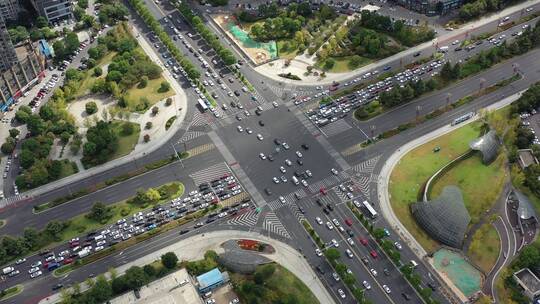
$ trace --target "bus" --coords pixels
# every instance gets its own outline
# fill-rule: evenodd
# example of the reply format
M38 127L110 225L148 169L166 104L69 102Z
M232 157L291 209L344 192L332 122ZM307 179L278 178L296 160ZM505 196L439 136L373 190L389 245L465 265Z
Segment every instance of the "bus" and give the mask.
M451 125L453 126L461 123L467 120L472 118L475 114L474 112L470 112L464 115L459 117L452 121Z
M208 110L208 106L207 105L203 99L199 98L198 101L198 103L202 111L202 112L206 112Z
M372 218L376 218L378 214L368 201L363 201L363 203L362 203L364 208L367 209L368 212L371 217Z

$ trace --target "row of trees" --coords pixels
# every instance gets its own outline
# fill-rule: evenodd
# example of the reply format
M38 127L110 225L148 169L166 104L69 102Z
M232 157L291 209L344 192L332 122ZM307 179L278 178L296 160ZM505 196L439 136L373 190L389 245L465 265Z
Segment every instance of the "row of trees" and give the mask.
M223 61L227 65L231 65L237 62L236 58L231 50L225 47L220 43L219 39L203 22L200 17L196 16L191 10L190 6L184 1L180 2L182 3L177 4L177 7L186 20L187 20L202 37L210 46Z
M168 34L165 31L159 22L155 19L143 0L130 0L129 2L135 9L148 26L157 36L173 56L183 68L186 72L189 78L193 80L196 80L200 78L200 74L199 70L195 67L191 61L182 54Z
M131 290L136 290L151 282L168 274L173 270L176 269L178 258L174 252L168 252L161 256L161 264L159 268L152 264L148 264L141 267L137 266L133 266L127 269L124 275L118 276L115 270L111 270L111 280L109 281L102 275L98 276L95 281L90 279L86 282L91 287L86 291L81 293L79 284L74 286L72 292L64 291L63 290L61 304L95 304L104 303L116 296Z
M73 32L68 32L65 36L63 40L58 40L53 43L53 47L55 54L54 58L56 62L60 62L66 59L69 55L73 54L79 48L80 44L77 34Z
M61 32L57 32L48 27L48 23L45 17L40 16L35 19L34 26L28 25L28 27L21 25L17 25L9 28L8 30L11 39L14 44L16 44L27 39L31 39L32 41L36 41L40 39L45 39L50 40L58 37ZM21 24L20 19L16 24ZM23 21L28 21L27 19Z
M335 248L330 248L325 250L325 255L330 263L334 268L339 276L351 291L358 302L363 304L370 302L364 298L363 289L356 287L356 280L355 276L351 273L347 273L347 266L339 261L341 255L339 251Z
M254 40L261 41L266 41L282 39L289 39L293 37L295 33L301 29L302 24L300 20L288 17L276 17L274 18L269 18L265 19L263 23L256 23L252 26L250 31L250 35Z
M474 1L469 1L461 7L459 11L459 15L460 19L464 21L468 21L476 18L489 12L497 11L501 10L508 4L515 2L515 1L486 0L485 0L472 0Z
M7 155L7 154L11 154L14 150L16 146L17 142L17 136L18 136L20 132L18 129L13 128L9 130L9 135L10 136L6 137L5 141L0 148L1 152Z
M386 108L390 108L396 106L406 103L416 98L425 93L433 90L437 88L438 84L435 79L431 78L427 82L421 79L417 81L410 81L409 83L405 84L403 88L398 86L394 87L389 91L382 92L379 96L379 100L382 106Z

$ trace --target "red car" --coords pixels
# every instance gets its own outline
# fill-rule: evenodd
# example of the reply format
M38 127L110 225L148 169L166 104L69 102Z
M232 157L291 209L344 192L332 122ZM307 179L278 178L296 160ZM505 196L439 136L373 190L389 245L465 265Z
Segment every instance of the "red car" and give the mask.
M76 247L80 245L79 242L71 242L70 245L71 249L72 248Z
M361 244L365 246L369 245L368 244L368 243L367 239L361 238L359 238Z
M63 264L65 265L69 264L73 262L73 259L71 258L66 258L65 260L64 258Z
M345 220L345 222L348 226L352 226L353 224L352 220L348 218Z
M320 188L320 193L324 195L328 194L327 193L326 189L323 187Z
M378 256L376 251L375 250L371 250L370 253L370 254L375 260L377 257Z

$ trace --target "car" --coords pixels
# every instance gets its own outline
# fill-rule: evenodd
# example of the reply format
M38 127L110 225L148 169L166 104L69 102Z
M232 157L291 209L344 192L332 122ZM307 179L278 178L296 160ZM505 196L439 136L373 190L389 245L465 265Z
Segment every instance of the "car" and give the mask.
M246 127L245 130L247 134L251 134L254 132L248 127Z
M375 250L371 250L370 253L370 254L375 260L378 256L378 255L376 251Z
M322 251L318 248L315 250L317 256L319 256L319 257L323 255Z
M340 277L339 276L335 271L332 275L335 281L340 281Z
M297 159L296 161L298 165L302 166L303 165L303 161L301 159Z
M39 271L39 267L33 267L29 269L28 272L30 274L35 273L33 272Z
M319 266L316 266L317 271L322 274L324 275L325 273L324 269L320 266L322 265L317 265Z
M265 160L267 158L264 153L260 153L259 156L262 160Z
M345 298L346 296L346 295L342 289L339 289L337 290L339 295L341 298Z
M308 183L303 179L302 178L301 183L304 187L308 187Z
M369 284L370 283L364 280L362 283L364 287L368 290L372 289L371 288L371 285Z
M8 274L9 277L13 277L21 273L20 272L19 270L14 270L12 271Z
M273 100L272 105L276 108L279 106L277 102L275 101L274 102Z
M318 224L321 225L323 224L323 222L321 218L320 217L316 217L315 219Z
M59 283L57 284L55 284L52 288L52 290L57 290L63 288L63 284Z
M260 126L265 126L264 122L261 120L259 120L258 123Z
M243 132L243 130L242 126L237 126L237 130L240 132Z
M390 294L391 292L390 288L386 285L383 285L383 288L387 294Z
M282 166L281 165L279 169L281 173L286 173L286 169Z
M346 249L346 253L349 258L353 258L354 256L351 250L350 249Z
M41 261L37 261L30 266L33 268L38 267L42 265L42 262Z
M401 292L401 294L406 301L409 301L411 298L408 294L403 292L402 294Z
M334 227L331 222L327 221L329 222L326 222L326 225L329 230L332 230Z
M334 168L332 168L331 171L332 174L337 175L338 175L338 171Z
M353 239L350 237L348 239L347 237L347 241L351 246L355 246L353 245L355 244Z
M280 144L281 146L282 142L280 139L276 138L275 137L274 142L275 144L279 146Z
M418 52L414 54L413 57L417 57L421 55L421 52Z
M302 158L303 156L301 152L297 151L294 153L298 156L296 157Z
M402 245L398 242L397 241L394 243L395 247L399 250L402 250Z
M305 173L306 173L308 177L312 177L313 176L311 171L310 170L306 170Z
M235 94L233 95L240 96L240 94L236 89L233 93Z
M280 201L280 202L285 204L286 202L285 198L283 196L279 196L278 198Z
M273 177L273 181L275 184L279 184L280 182L280 181L277 177Z
M371 270L370 268L370 271L373 276L377 276L377 274L378 274L376 270L372 268Z
M33 273L29 276L32 278L35 278L43 274L42 273L41 271L40 271L38 271Z
M301 147L305 150L309 150L309 146L306 144L302 144Z
M386 228L383 229L385 235L388 237L390 236L390 233L388 229Z
M338 246L339 248L339 244L336 239L332 239L331 242L333 246L337 248Z
M369 263L369 261L365 256L361 258L362 262L366 265L370 264Z
M285 163L287 166L292 166L292 162L288 159L287 160L286 158Z
M26 262L26 258L20 258L22 259L18 259L15 263L17 265L21 264L25 262Z
M283 183L287 183L288 179L284 176L282 176L284 175L280 176L280 178Z
M257 134L256 136L258 140L262 141L263 140L263 136L261 134Z

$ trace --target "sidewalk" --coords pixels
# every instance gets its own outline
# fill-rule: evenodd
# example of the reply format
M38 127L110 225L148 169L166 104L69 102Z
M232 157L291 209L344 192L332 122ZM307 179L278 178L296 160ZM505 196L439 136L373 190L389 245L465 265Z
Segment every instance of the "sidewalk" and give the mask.
M158 259L167 252L175 252L180 261L185 260L198 260L203 258L204 252L211 250L215 250L218 254L225 252L221 246L226 240L248 238L271 244L277 251L273 254L264 254L264 256L278 263L296 275L311 291L319 301L320 303L329 304L335 303L333 299L305 259L303 258L301 254L287 244L277 241L254 232L232 231L214 231L216 232L205 233L187 238L167 247L155 250L143 257L116 268L118 275L124 274L126 270L132 266L142 266ZM40 301L39 304L49 304L61 302L61 293L56 293ZM82 291L88 289L83 282L80 287ZM149 247L149 251L153 250Z
M179 113L174 123L166 133L166 134L158 138L151 139L150 143L143 146L147 149L139 149L125 156L106 163L102 165L68 177L56 181L28 191L21 194L26 198L29 197L37 196L55 189L60 188L72 183L76 180L86 178L111 169L115 167L135 160L153 152L159 148L164 144L180 130L182 123L186 116L188 104L186 94L178 83L167 69L165 69L158 56L151 47L132 24L131 29L139 44L152 61L156 62L163 69L162 76L171 84L171 88L176 92L175 105ZM0 208L4 208L6 204L5 200L0 200ZM171 154L174 152L171 149Z
M438 42L449 41L456 37L464 34L473 29L495 21L507 15L523 10L532 5L540 2L540 0L529 0L522 3L509 7L504 10L464 25L460 28L445 34L432 40L406 50L389 57L380 60L350 72L342 73L326 73L326 78L321 78L317 76L305 76L303 75L308 65L306 62L293 59L289 67L283 68L285 60L281 59L252 68L256 72L275 81L297 85L309 86L322 85L328 85L335 81L339 82L360 76L372 70L377 69L381 70L385 66L392 62L411 55L417 52L433 46ZM284 78L277 74L290 72L302 78L301 82Z
M400 148L386 160L386 162L381 170L377 184L377 190L382 214L392 227L400 236L421 260L427 253L414 237L400 221L394 213L391 206L388 188L390 177L394 167L399 163L400 159L410 151L434 139L457 129L478 119L476 115L474 118L464 123L453 126L449 124L441 128L409 142ZM524 91L521 91L487 107L488 110L496 110L508 105L519 98Z

